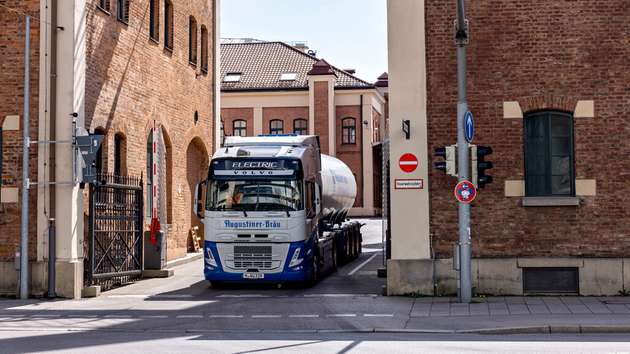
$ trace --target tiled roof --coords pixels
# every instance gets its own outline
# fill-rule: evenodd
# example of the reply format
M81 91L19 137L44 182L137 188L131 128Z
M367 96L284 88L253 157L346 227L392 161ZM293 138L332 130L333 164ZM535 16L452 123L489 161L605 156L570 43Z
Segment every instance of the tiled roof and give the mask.
M282 42L264 42L260 43L229 43L221 44L221 91L308 89L308 74L319 59ZM336 75L336 88L373 88L373 85L333 66L332 69ZM222 82L227 73L241 73L240 82ZM280 78L282 73L296 73L296 79L291 81L281 81Z

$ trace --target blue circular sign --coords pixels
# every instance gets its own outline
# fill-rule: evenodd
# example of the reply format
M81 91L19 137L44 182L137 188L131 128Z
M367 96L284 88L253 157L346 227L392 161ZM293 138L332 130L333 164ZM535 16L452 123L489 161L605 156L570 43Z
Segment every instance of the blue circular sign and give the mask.
M465 138L469 144L470 143L471 143L473 139L474 135L474 125L473 116L472 112L468 111L465 113L464 126L464 132Z

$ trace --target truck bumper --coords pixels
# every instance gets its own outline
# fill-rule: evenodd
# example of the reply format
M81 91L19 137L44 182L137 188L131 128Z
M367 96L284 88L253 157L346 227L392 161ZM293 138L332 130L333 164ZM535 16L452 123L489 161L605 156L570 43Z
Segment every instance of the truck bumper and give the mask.
M264 278L260 279L248 279L244 278L245 271L241 272L228 272L224 271L217 249L216 242L205 241L204 254L204 276L206 280L211 281L242 283L270 283L293 282L300 282L308 280L308 275L310 274L312 265L312 252L310 252L310 257L307 257L297 266L290 269L289 264L296 248L302 248L301 253L303 255L307 254L308 241L303 241L290 243L289 250L283 271L275 273L264 273ZM212 260L209 255L211 251Z

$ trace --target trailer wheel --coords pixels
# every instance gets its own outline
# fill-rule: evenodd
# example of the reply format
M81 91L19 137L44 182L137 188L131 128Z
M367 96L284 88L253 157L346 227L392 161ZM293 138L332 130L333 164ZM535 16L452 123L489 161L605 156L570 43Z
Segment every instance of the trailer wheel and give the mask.
M308 287L313 287L318 282L319 278L319 260L317 256L312 257L312 264L307 281L305 282L305 286Z

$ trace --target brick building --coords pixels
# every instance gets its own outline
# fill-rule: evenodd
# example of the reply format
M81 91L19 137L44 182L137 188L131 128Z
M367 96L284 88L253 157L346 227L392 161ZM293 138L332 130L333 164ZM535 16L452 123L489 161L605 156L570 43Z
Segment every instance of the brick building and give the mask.
M0 5L0 82L0 124L2 128L2 201L0 211L0 293L15 293L16 280L14 255L19 244L22 137L24 46L24 21L26 13L32 16L30 140L72 140L72 114L76 113L77 130L105 136L97 164L98 172L123 176L137 176L143 179L146 229L154 208L167 235L167 260L186 256L190 228L199 224L191 211L193 188L207 171L208 157L213 151L213 131L218 102L216 72L218 65L218 0L212 0L63 0L27 0L23 1L3 1ZM57 294L67 297L79 297L83 281L84 239L88 192L72 181L73 158L71 145L61 143L32 145L31 150L31 180L38 183L30 192L29 258L31 262L31 293L40 294L46 287L48 218L56 217L57 245ZM149 192L155 188L156 198L151 198Z
M318 58L303 45L295 47L281 42L243 41L233 40L221 45L221 131L223 135L296 134L314 134L319 135L323 153L335 156L345 162L354 171L357 182L358 193L352 213L356 215L374 215L380 212L380 158L381 128L386 122L385 98L386 80L381 81L381 89L356 77L353 70L341 70Z
M470 22L471 38L468 49L468 100L470 109L475 115L476 135L473 143L492 147L493 183L482 189L472 207L473 286L480 293L517 294L544 292L565 292L586 295L614 295L625 292L630 286L630 208L624 198L630 191L625 179L630 170L630 132L627 127L627 117L630 112L630 51L628 26L630 11L626 0L594 1L467 1L467 16ZM457 204L453 196L454 179L430 167L434 148L456 143L457 68L453 26L456 11L454 2L430 0L390 0L389 5L391 160L397 160L404 151L413 150L427 166L412 175L425 180L426 189L410 192L392 190L392 258L388 268L389 293L452 293L456 291L456 272L452 270L453 245L457 240ZM410 142L401 138L400 122L409 112L418 131ZM408 175L392 167L392 180Z

